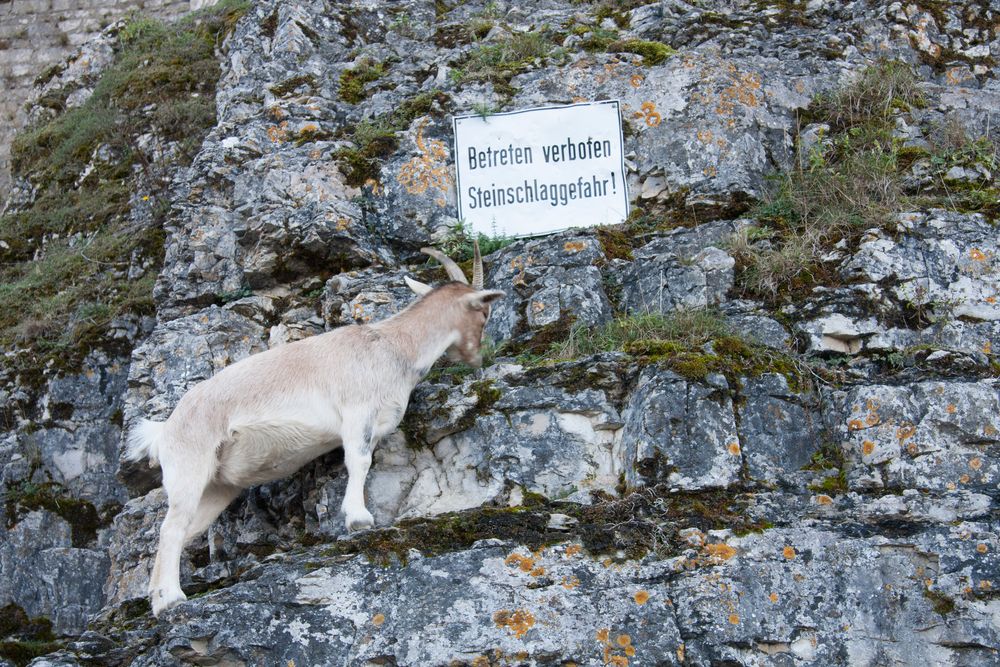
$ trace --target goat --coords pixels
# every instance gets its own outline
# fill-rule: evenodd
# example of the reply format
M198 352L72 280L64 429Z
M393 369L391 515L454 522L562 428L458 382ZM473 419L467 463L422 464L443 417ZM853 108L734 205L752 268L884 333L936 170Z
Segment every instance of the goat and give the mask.
M186 543L203 532L245 488L286 477L311 460L341 445L349 478L342 506L348 531L371 528L375 521L365 505L364 486L377 440L398 428L413 389L443 354L478 368L482 362L481 342L492 302L505 294L495 290L483 290L482 260L476 243L472 286L453 260L431 247L420 250L440 261L453 281L435 288L405 276L406 284L420 297L396 315L374 324L351 325L255 354L228 367L188 390L165 422L142 420L130 431L125 459L136 461L148 456L151 468L160 465L168 505L148 586L154 616L186 599L179 582L180 555Z

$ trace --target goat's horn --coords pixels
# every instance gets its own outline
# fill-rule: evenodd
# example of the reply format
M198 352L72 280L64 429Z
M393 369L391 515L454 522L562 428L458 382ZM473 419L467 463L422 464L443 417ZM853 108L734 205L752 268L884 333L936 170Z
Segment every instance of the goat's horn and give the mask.
M474 252L473 275L471 286L474 289L479 290L483 290L483 264L477 237L473 242L474 244Z
M462 283L468 285L468 280L461 268L451 259L441 252L433 248L429 248L425 247L420 249L421 252L434 258L442 264L451 279Z

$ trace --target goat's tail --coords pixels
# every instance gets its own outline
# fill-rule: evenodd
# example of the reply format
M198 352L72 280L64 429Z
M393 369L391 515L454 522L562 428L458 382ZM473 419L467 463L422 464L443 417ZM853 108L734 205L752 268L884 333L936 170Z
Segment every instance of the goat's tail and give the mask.
M128 436L125 459L132 461L138 461L148 456L150 468L159 467L159 450L164 431L165 423L142 419L132 427Z

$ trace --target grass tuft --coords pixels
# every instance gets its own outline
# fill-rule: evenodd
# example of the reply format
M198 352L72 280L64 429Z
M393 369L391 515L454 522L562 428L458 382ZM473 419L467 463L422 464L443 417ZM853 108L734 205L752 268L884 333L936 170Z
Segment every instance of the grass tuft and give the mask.
M880 61L862 72L852 83L831 94L817 98L803 118L809 122L827 122L831 133L799 160L799 167L774 179L774 187L752 214L759 224L739 232L731 241L731 251L738 261L739 282L752 295L773 300L780 294L808 288L832 276L825 258L837 242L855 243L865 228L891 226L904 203L902 142L893 136L893 114L925 103L916 77L907 65L893 61Z
M618 318L600 327L577 324L569 327L565 337L518 351L530 354L530 363L543 364L567 361L599 353L616 351L623 352L646 363L657 363L692 381L700 381L712 373L723 374L732 386L740 386L741 378L771 372L783 374L793 389L803 387L808 373L803 364L788 355L738 336L719 313L706 309L677 310L669 315L655 313L630 315Z

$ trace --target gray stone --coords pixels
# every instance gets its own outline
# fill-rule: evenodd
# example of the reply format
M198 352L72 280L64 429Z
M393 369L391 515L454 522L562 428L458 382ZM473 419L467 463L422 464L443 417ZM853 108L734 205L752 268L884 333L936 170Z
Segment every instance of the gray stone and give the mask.
M997 294L1000 289L997 266L998 243L993 225L980 216L940 211L909 213L900 217L901 236L896 241L877 231L871 232L856 254L845 263L842 269L845 278L894 285L881 294L881 303L902 302L925 310L932 319L968 318L973 320L992 321L1000 319L1000 305L997 301Z
M945 492L960 489L985 492L996 487L999 473L989 451L1000 439L1000 397L994 382L923 382L906 386L888 386L870 385L831 393L832 405L826 417L838 439L845 455L852 464L848 477L858 480L851 485L861 487L865 478L878 487L907 488Z
M737 429L731 396L726 390L687 381L672 372L659 370L654 367L643 371L623 413L624 428L621 436L622 462L626 482L633 486L648 483L664 482L673 487L686 490L727 487L738 482L742 464L741 443Z
M48 617L57 633L74 634L83 631L91 615L96 614L104 603L102 584L109 567L109 557L103 549L74 548L72 544L70 525L58 516L47 511L32 511L13 526L0 525L0 606L12 602L23 608L29 617Z
M668 313L674 310L694 309L717 306L725 300L727 292L733 285L735 261L729 255L711 244L721 245L736 229L735 223L719 222L699 226L693 229L680 229L654 239L634 252L635 260L622 274L622 301L630 313Z
M599 325L611 318L611 306L603 287L601 272L594 264L604 258L600 245L590 232L567 232L539 239L519 241L493 254L486 261L486 286L506 291L506 296L494 305L487 330L496 342L518 337L530 331L570 318L580 325Z
M770 483L793 483L801 481L799 471L811 462L812 456L822 445L823 427L818 398L815 394L790 390L786 377L776 374L766 374L758 378L747 379L741 393L742 400L737 410L740 440L749 476L753 479Z

